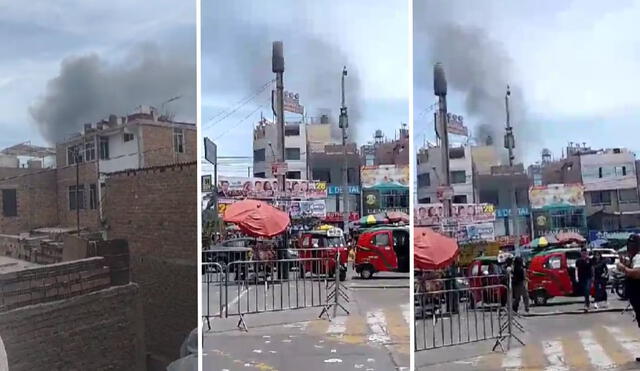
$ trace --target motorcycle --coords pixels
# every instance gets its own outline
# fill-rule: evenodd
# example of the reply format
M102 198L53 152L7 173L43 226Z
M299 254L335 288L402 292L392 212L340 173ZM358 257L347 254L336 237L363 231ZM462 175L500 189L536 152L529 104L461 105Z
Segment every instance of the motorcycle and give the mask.
M621 273L615 273L613 276L612 289L611 287L612 293L615 292L621 300L626 300L625 283L625 275Z

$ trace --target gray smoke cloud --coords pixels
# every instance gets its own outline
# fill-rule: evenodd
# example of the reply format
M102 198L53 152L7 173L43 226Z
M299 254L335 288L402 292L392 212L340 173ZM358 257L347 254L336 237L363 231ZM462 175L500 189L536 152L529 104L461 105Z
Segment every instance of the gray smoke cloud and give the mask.
M477 142L485 144L489 135L493 140L493 144L502 148L506 122L505 99L507 85L511 86L510 110L516 143L516 161L521 161L527 152L527 145L538 140L527 115L526 101L511 59L501 43L497 40L491 39L484 29L473 27L458 23L455 16L455 8L447 2L430 2L422 1L415 9L414 33L415 37L414 64L423 70L416 69L415 79L416 85L431 89L433 74L431 68L437 61L443 64L449 87L449 97L453 94L462 93L464 97L465 110L471 117L465 121L470 124Z
M285 90L298 93L308 116L318 117L322 114L328 114L334 134L340 133L337 126L341 96L340 82L343 66L347 66L348 71L345 92L349 116L349 138L356 138L361 116L361 84L357 66L338 45L339 41L329 42L307 31L313 27L307 27L303 16L292 19L288 22L272 22L265 24L265 19L269 19L271 15L264 15L258 19L246 19L246 5L241 2L216 2L215 6L203 7L203 92L208 93L221 94L227 91L237 97L246 96L260 87L267 81L276 77L271 71L272 41L283 41L285 64L284 80ZM305 5L300 2L287 2L287 14L305 14Z
M70 135L80 130L84 123L93 123L106 118L110 114L123 115L130 114L138 105L147 105L159 108L162 103L175 96L182 96L177 100L167 104L164 110L176 114L174 119L195 122L196 112L196 74L194 54L165 49L151 42L137 45L130 50L122 61L114 64L97 54L92 54L69 57L62 61L59 74L48 82L44 94L29 107L29 111L43 137L52 144L62 141Z

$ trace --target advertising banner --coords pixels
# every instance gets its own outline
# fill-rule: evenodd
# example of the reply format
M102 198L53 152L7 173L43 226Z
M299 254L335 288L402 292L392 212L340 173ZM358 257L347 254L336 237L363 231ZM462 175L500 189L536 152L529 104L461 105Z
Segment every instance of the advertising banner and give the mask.
M271 204L290 214L291 219L295 219L311 217L324 219L326 216L326 206L324 198L318 200L296 201L267 201ZM218 204L218 215L222 217L227 207L235 202L240 201L237 199L219 199Z
M452 204L452 218L456 224L468 224L490 222L494 222L496 217L494 205L486 203L479 204ZM418 204L414 211L414 224L417 226L424 226L439 225L443 223L443 204L439 203L433 203L429 204Z
M533 209L540 209L554 207L576 207L585 206L584 187L582 184L549 184L551 185L535 186L529 188L529 197L532 210Z
M589 230L589 241L592 241L600 239L623 240L627 240L631 234L640 234L640 229L636 228L632 229L628 229L620 231L607 231L593 230Z
M324 220L328 222L341 222L343 221L343 217L342 213L338 212L327 212L325 217ZM356 212L350 212L349 215L349 221L358 221L360 218L360 214Z
M242 199L246 198L267 200L278 198L309 199L325 199L327 196L327 187L326 182L317 181L295 180L286 180L286 190L284 194L279 190L277 178L258 178L236 177L224 177L220 176L218 182L218 196L221 198L229 198Z
M409 187L409 166L383 165L377 166L363 166L361 170L361 180L363 188L370 188L382 185L395 185L401 187Z

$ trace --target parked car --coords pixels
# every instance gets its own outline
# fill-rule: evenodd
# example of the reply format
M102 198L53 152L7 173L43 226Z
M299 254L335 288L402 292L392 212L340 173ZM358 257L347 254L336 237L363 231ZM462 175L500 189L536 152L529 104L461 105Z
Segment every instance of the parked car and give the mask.
M409 229L406 227L380 227L369 229L360 234L356 247L355 262L354 267L356 271L364 279L369 279L377 272L387 271L398 272L410 272L410 240Z

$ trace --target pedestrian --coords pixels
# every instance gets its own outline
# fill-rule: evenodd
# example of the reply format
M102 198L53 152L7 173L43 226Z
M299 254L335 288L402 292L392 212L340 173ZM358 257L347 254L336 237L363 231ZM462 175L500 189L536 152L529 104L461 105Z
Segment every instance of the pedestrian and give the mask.
M595 302L594 307L598 310L598 303L601 303L602 307L605 308L607 307L607 292L606 287L608 280L608 270L605 259L603 259L600 252L596 252L594 255L594 283L595 293L594 300Z
M627 249L628 259L626 263L621 262L617 264L617 270L625 275L626 294L633 309L635 314L636 322L640 328L640 300L640 255L637 254L640 250L640 236L636 234L632 234L628 239L627 244ZM640 357L635 357L636 362L640 362Z
M527 280L528 282L526 271L522 257L515 257L513 265L512 281L513 303L513 311L517 313L519 306L520 298L522 298L524 305L526 313L529 313L529 299L527 287Z
M587 250L584 246L581 250L581 256L576 262L576 267L578 275L578 286L582 293L584 297L584 310L588 312L590 305L590 291L593 278L594 274L593 270L593 263L588 254Z
M447 312L451 314L457 314L459 309L459 301L460 299L458 289L457 278L458 276L456 263L450 265L448 269L445 272L445 297Z

